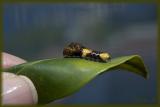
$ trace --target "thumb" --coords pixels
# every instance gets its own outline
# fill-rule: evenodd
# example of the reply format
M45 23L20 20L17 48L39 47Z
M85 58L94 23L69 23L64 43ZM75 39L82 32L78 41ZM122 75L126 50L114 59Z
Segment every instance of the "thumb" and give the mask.
M3 78L2 85L3 87L2 92L3 92L2 95L2 103L5 104L17 104L15 105L20 104L36 104L38 99L37 97L37 93L35 88L32 82L31 81L31 80L24 76L18 76L12 73L3 72L2 75L2 80Z

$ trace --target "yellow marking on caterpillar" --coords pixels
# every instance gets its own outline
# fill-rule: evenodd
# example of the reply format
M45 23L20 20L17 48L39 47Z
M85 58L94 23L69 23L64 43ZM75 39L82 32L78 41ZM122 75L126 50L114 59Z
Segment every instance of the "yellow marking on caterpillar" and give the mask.
M85 48L83 49L82 50L82 57L85 57L92 52L90 49Z
M110 59L110 55L107 53L100 53L99 56L103 61L105 61L109 59Z

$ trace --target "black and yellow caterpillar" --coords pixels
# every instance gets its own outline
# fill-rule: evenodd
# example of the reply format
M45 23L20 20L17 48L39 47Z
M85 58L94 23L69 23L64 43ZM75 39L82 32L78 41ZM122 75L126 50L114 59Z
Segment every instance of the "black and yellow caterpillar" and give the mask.
M66 47L65 47L63 51L63 55L65 58L70 57L78 57L92 60L97 61L106 62L111 58L109 54L110 53L104 52L96 51L85 47L82 45L81 44L72 42L73 43L71 43Z

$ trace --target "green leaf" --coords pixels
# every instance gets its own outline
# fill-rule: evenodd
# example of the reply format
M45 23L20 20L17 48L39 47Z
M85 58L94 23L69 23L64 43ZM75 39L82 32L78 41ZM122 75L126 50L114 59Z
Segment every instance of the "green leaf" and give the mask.
M15 73L18 75L24 75L30 78L34 84L38 93L38 103L41 104L45 104L57 99L63 98L64 97L70 95L78 90L87 83L98 75L106 71L112 70L115 69L124 69L137 74L145 78L149 77L148 76L148 73L144 64L140 56L136 55L132 55L130 56L126 56L115 58L111 60L106 63L92 61L78 58L70 58L52 59L48 59L36 61L18 65L10 68L5 71Z

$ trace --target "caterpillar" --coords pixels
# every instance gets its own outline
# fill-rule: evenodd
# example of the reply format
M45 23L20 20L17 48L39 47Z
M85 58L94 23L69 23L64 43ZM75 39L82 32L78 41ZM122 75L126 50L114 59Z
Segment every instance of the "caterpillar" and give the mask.
M96 51L83 46L84 45L80 45L82 44L71 42L73 43L71 43L66 47L64 48L63 53L64 58L73 57L78 57L87 59L96 61L105 62L106 62L112 58L110 57L109 53L106 52Z

